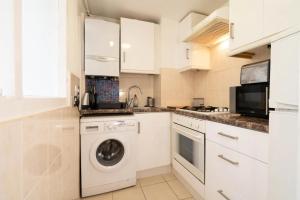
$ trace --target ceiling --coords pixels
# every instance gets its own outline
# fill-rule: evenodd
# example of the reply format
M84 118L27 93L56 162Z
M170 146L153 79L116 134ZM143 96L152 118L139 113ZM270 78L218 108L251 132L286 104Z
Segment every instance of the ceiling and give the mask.
M165 17L171 19L179 21L188 13L191 11L199 12L204 14L208 14L228 1L226 0L87 0L89 8L91 14L96 15L113 18L117 19L121 17L134 18L136 19L149 21L158 22L161 17Z

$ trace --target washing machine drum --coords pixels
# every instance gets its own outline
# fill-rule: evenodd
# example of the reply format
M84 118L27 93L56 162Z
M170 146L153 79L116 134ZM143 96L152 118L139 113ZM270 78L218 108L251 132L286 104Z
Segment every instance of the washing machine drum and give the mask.
M125 151L125 149L123 145L120 141L113 139L109 139L104 141L97 147L96 152L96 158L99 164L107 167L116 165L123 159Z

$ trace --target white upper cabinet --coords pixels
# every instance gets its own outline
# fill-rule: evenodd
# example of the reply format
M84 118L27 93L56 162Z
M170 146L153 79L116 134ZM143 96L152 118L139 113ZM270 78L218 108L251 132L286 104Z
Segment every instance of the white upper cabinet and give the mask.
M179 23L178 28L179 28L178 33L178 53L177 51L178 66L181 71L194 70L192 69L202 70L206 70L210 69L210 52L209 48L201 45L197 43L193 43L183 42L188 36L190 36L193 31L193 27L201 21L207 17L207 16L201 14L195 13L191 13L188 15Z
M233 50L249 43L257 40L261 38L263 34L263 21L262 23L263 15L263 0L230 0L230 49Z
M119 42L120 24L100 19L90 18L85 19L85 75L113 76L119 76Z
M178 55L178 62L180 70L180 71L195 70L209 70L210 68L210 52L209 48L200 45L195 43L185 43L181 42L180 44L179 42Z
M291 28L296 25L298 19L299 22L299 16L297 17L299 14L300 5L300 1L298 0L264 0L264 36L268 36L274 34L275 34L288 29Z
M158 73L158 71L156 62L155 57L157 38L157 31L158 25L148 22L125 18L121 18L121 72L130 73L135 73L154 74Z
M231 36L230 45L230 55L234 55L265 45L294 33L300 30L299 16L300 2L299 0L242 0L244 1L236 0L230 0L230 38Z
M298 103L299 77L300 58L299 60L300 50L300 33L297 33L272 43L271 52L271 59L270 82L270 107L273 108L283 107L290 108L297 107Z
M192 12L183 19L179 24L179 39L182 43L193 31L193 27L208 16L197 13L194 13Z

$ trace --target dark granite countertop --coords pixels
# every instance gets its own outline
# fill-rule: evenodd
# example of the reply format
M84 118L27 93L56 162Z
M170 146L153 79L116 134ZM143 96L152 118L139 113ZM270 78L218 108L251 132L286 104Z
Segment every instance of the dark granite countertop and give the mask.
M123 115L129 114L149 112L170 112L175 110L173 109L174 110L167 108L149 107L135 107L135 108L117 109L104 109L86 110L80 110L80 115L81 117L88 116L95 116L108 115L125 114Z
M158 107L135 107L137 108L133 108L134 113L138 113L149 112L171 112L175 111L175 109Z
M97 116L106 115L121 114L125 115L126 114L131 115L129 114L134 114L133 109L129 108L127 109L101 109L89 110L91 109L87 110L80 110L79 113L80 111L80 115L81 117L88 116Z
M191 112L182 110L178 110L170 108L148 107L136 107L138 108L118 109L108 109L86 110L80 110L80 117L89 116L114 115L120 114L121 115L130 115L135 113L156 112L172 112L183 115L200 119L207 120L220 123L234 126L248 129L262 132L267 133L269 132L269 121L266 119L242 116L238 114L225 113L221 114L218 113L214 114L208 114L210 115L204 114Z
M227 113L223 113L217 114L219 113L213 114L209 114L209 115L198 113L194 113L186 111L180 110L175 110L174 113L192 117L215 122L234 126L244 128L261 132L268 133L269 131L269 120L260 118L242 116L238 114Z

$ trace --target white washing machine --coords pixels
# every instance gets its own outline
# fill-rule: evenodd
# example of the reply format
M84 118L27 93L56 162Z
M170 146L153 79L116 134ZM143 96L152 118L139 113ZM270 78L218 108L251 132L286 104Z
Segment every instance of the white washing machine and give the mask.
M99 194L127 187L136 185L136 141L138 129L138 124L136 120L134 120L133 116L126 116L122 117L89 117L81 119L81 193L83 197Z

